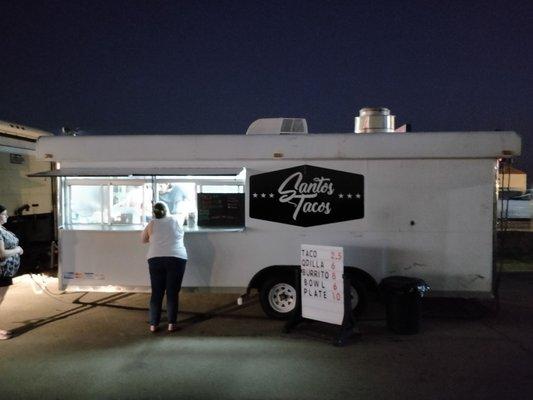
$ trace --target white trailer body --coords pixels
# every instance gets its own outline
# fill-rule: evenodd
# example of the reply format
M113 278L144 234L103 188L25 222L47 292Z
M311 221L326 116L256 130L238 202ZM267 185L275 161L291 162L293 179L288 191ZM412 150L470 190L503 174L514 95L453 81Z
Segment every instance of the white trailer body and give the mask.
M435 295L479 297L492 294L496 183L498 159L520 155L520 137L514 132L431 133L321 134L289 135L156 135L43 137L38 140L38 154L43 160L59 162L61 168L50 175L63 177L186 176L224 174L244 176L244 226L240 229L190 229L185 240L189 255L184 286L236 290L248 287L254 276L270 266L298 266L300 244L340 246L344 248L345 265L363 270L377 282L389 275L404 275L425 279ZM62 290L150 290L145 255L148 248L140 243L140 227L122 229L69 226L62 216L59 220L59 277ZM298 184L294 178L270 193L255 193L250 190L251 179L265 173L282 174L281 170L303 171L304 166L326 169L333 174L348 173L361 178L362 191L330 187L320 193L322 201L314 207L312 195L303 200L297 217L306 214L307 226L256 218L250 215L250 207L261 207L254 196L264 195L264 208L273 214L291 212L280 219L293 218L300 200L282 203L280 199L291 189L304 192L302 181L331 182L317 169L305 174ZM319 225L313 225L313 218L335 213L339 201L349 199L364 215L329 223L320 220ZM66 214L64 200L59 200L60 213Z
M0 201L3 206L7 207L9 214L13 215L15 210L19 209L27 204L29 208L26 215L45 214L51 214L53 201L52 190L49 179L28 179L26 175L39 171L50 168L50 163L36 161L36 144L39 137L53 135L51 133L13 122L0 121L0 183Z

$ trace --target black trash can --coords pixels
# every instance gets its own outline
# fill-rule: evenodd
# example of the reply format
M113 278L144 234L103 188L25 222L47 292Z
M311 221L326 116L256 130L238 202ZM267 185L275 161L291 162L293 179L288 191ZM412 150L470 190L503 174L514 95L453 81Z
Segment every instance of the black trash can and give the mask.
M386 304L387 325L389 329L398 334L413 334L418 333L420 326L421 304L421 299L425 293L429 290L429 286L422 279L399 276L392 276L383 279L379 286L380 293Z

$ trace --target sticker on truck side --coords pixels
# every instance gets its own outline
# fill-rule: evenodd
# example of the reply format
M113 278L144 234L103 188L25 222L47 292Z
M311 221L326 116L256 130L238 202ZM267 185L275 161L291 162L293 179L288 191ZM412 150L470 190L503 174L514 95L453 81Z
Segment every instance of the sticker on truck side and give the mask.
M89 272L64 272L63 275L63 279L67 279L72 280L70 279L97 280L104 280L105 278L104 274Z

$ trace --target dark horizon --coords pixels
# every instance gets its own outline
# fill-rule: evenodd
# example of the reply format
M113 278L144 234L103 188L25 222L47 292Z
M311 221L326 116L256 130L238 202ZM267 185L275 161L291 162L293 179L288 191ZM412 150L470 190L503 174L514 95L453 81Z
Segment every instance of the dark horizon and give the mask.
M244 133L251 122L261 117L301 117L307 119L310 133L353 132L353 119L361 108L369 106L387 106L396 117L397 124L410 123L415 131L476 131L513 130L520 134L523 140L522 155L513 165L533 175L533 116L531 112L533 90L533 57L531 53L533 2L513 1L464 2L410 1L401 3L385 0L370 3L347 1L252 1L248 2L170 1L52 1L44 3L22 0L4 2L0 18L2 33L0 51L4 58L0 71L0 118L57 133L63 125L91 133Z

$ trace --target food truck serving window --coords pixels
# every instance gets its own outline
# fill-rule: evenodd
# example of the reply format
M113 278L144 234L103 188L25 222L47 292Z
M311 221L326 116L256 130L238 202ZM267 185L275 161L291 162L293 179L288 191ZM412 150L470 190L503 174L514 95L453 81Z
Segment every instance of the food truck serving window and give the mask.
M236 176L197 176L192 178L178 177L158 177L156 183L157 193L155 194L158 200L163 201L169 206L170 213L178 217L189 231L218 228L223 229L231 228L240 229L244 228L244 177Z
M64 226L97 229L104 226L141 227L149 218L151 214L151 204L153 197L151 178L114 178L110 177L86 178L76 178L70 177L65 179L62 189L63 201L62 214Z
M168 205L170 213L180 220L187 231L197 231L219 229L244 229L244 173L231 176L167 176L103 177L61 177L61 187L60 216L64 229L99 230L140 230L152 219L151 207L154 201L163 201Z

